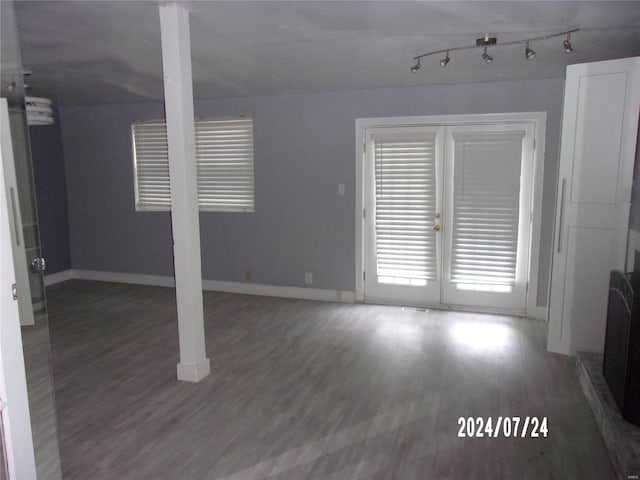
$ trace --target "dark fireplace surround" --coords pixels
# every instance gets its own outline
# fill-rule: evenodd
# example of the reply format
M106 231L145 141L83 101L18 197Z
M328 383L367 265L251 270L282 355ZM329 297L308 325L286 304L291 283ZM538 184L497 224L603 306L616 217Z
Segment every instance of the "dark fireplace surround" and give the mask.
M626 274L618 271L612 271L610 276L604 358L603 365L603 374L624 419L640 427L640 255L636 251L634 272Z

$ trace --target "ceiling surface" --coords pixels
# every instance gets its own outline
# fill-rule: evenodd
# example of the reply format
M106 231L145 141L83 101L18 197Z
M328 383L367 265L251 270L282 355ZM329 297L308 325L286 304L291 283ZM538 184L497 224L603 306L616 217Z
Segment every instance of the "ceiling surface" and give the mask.
M640 55L640 1L616 2L521 2L287 1L180 1L190 12L194 97L210 98L317 92L382 87L562 77L567 64ZM32 71L30 94L48 96L61 105L158 101L163 99L162 70L158 1L15 1L15 7L24 69ZM481 59L481 48L454 52L446 69L439 66L440 55L423 58L421 70L411 74L412 57L431 51L475 44L475 39L486 34L496 36L499 43L551 34L574 28L581 28L571 38L575 51L565 55L561 37L530 43L536 58L526 61L523 44L490 48L494 61L488 65Z

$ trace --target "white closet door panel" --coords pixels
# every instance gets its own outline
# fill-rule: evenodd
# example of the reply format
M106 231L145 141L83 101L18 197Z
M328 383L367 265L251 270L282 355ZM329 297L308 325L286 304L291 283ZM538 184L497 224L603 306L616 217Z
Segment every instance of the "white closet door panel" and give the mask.
M599 275L603 271L608 271L611 260L610 256L602 253L610 251L610 246L615 235L614 229L582 227L570 227L568 231L566 250L566 289L562 307L564 317L573 320L564 324L561 333L561 340L563 344L572 345L576 350L599 351L603 350L606 322L606 307L608 291L608 276ZM574 301L575 297L581 297L581 302ZM580 259L591 259L584 262Z
M607 287L610 270L624 268L640 96L640 59L633 58L567 66L557 198L553 261L548 311L548 350L571 355L580 350L602 352L604 343L604 329L606 318Z
M620 156L624 109L625 105L626 83L629 75L622 73L613 73L607 75L585 76L579 78L578 89L577 120L572 160L572 170L570 195L568 199L569 203L609 204L614 205L618 195L618 180L620 163L616 161Z

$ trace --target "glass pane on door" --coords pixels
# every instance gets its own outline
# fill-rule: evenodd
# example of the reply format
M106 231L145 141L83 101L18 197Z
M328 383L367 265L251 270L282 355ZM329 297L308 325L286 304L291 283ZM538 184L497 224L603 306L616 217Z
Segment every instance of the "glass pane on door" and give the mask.
M454 155L455 159L453 189L453 224L451 258L451 280L458 289L495 292L510 292L515 282L515 276L519 218L519 194L523 132L511 134L454 135Z
M528 253L530 189L525 186L530 181L532 153L527 152L529 125L488 125L449 127L447 135L447 160L449 193L447 197L447 211L445 241L445 278L443 288L443 302L448 304L524 310L526 306L526 257Z
M423 286L437 278L437 268L435 250L435 232L432 227L432 220L435 215L435 140L382 140L374 143L375 159L375 199L376 203L375 218L377 269L378 282L383 283Z
M439 294L439 271L438 234L434 227L439 208L438 187L438 154L439 140L434 129L423 129L419 131L404 131L400 128L375 133L371 136L370 149L367 160L372 170L370 200L370 211L374 212L370 229L371 233L370 270L372 274L366 286L367 296L371 298L406 301L418 304L436 301Z

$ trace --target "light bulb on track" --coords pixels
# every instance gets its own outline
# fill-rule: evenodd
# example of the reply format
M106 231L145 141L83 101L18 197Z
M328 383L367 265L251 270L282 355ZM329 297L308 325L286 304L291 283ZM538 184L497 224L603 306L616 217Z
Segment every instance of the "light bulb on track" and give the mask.
M529 43L527 42L525 51L525 55L527 60L532 60L535 56L535 52L529 47Z
M571 42L570 41L570 32L569 34L568 32L567 37L563 42L563 47L566 54L573 52L574 48Z
M492 62L493 60L493 56L489 55L487 52L487 47L484 47L484 50L482 56L483 60L488 64Z

